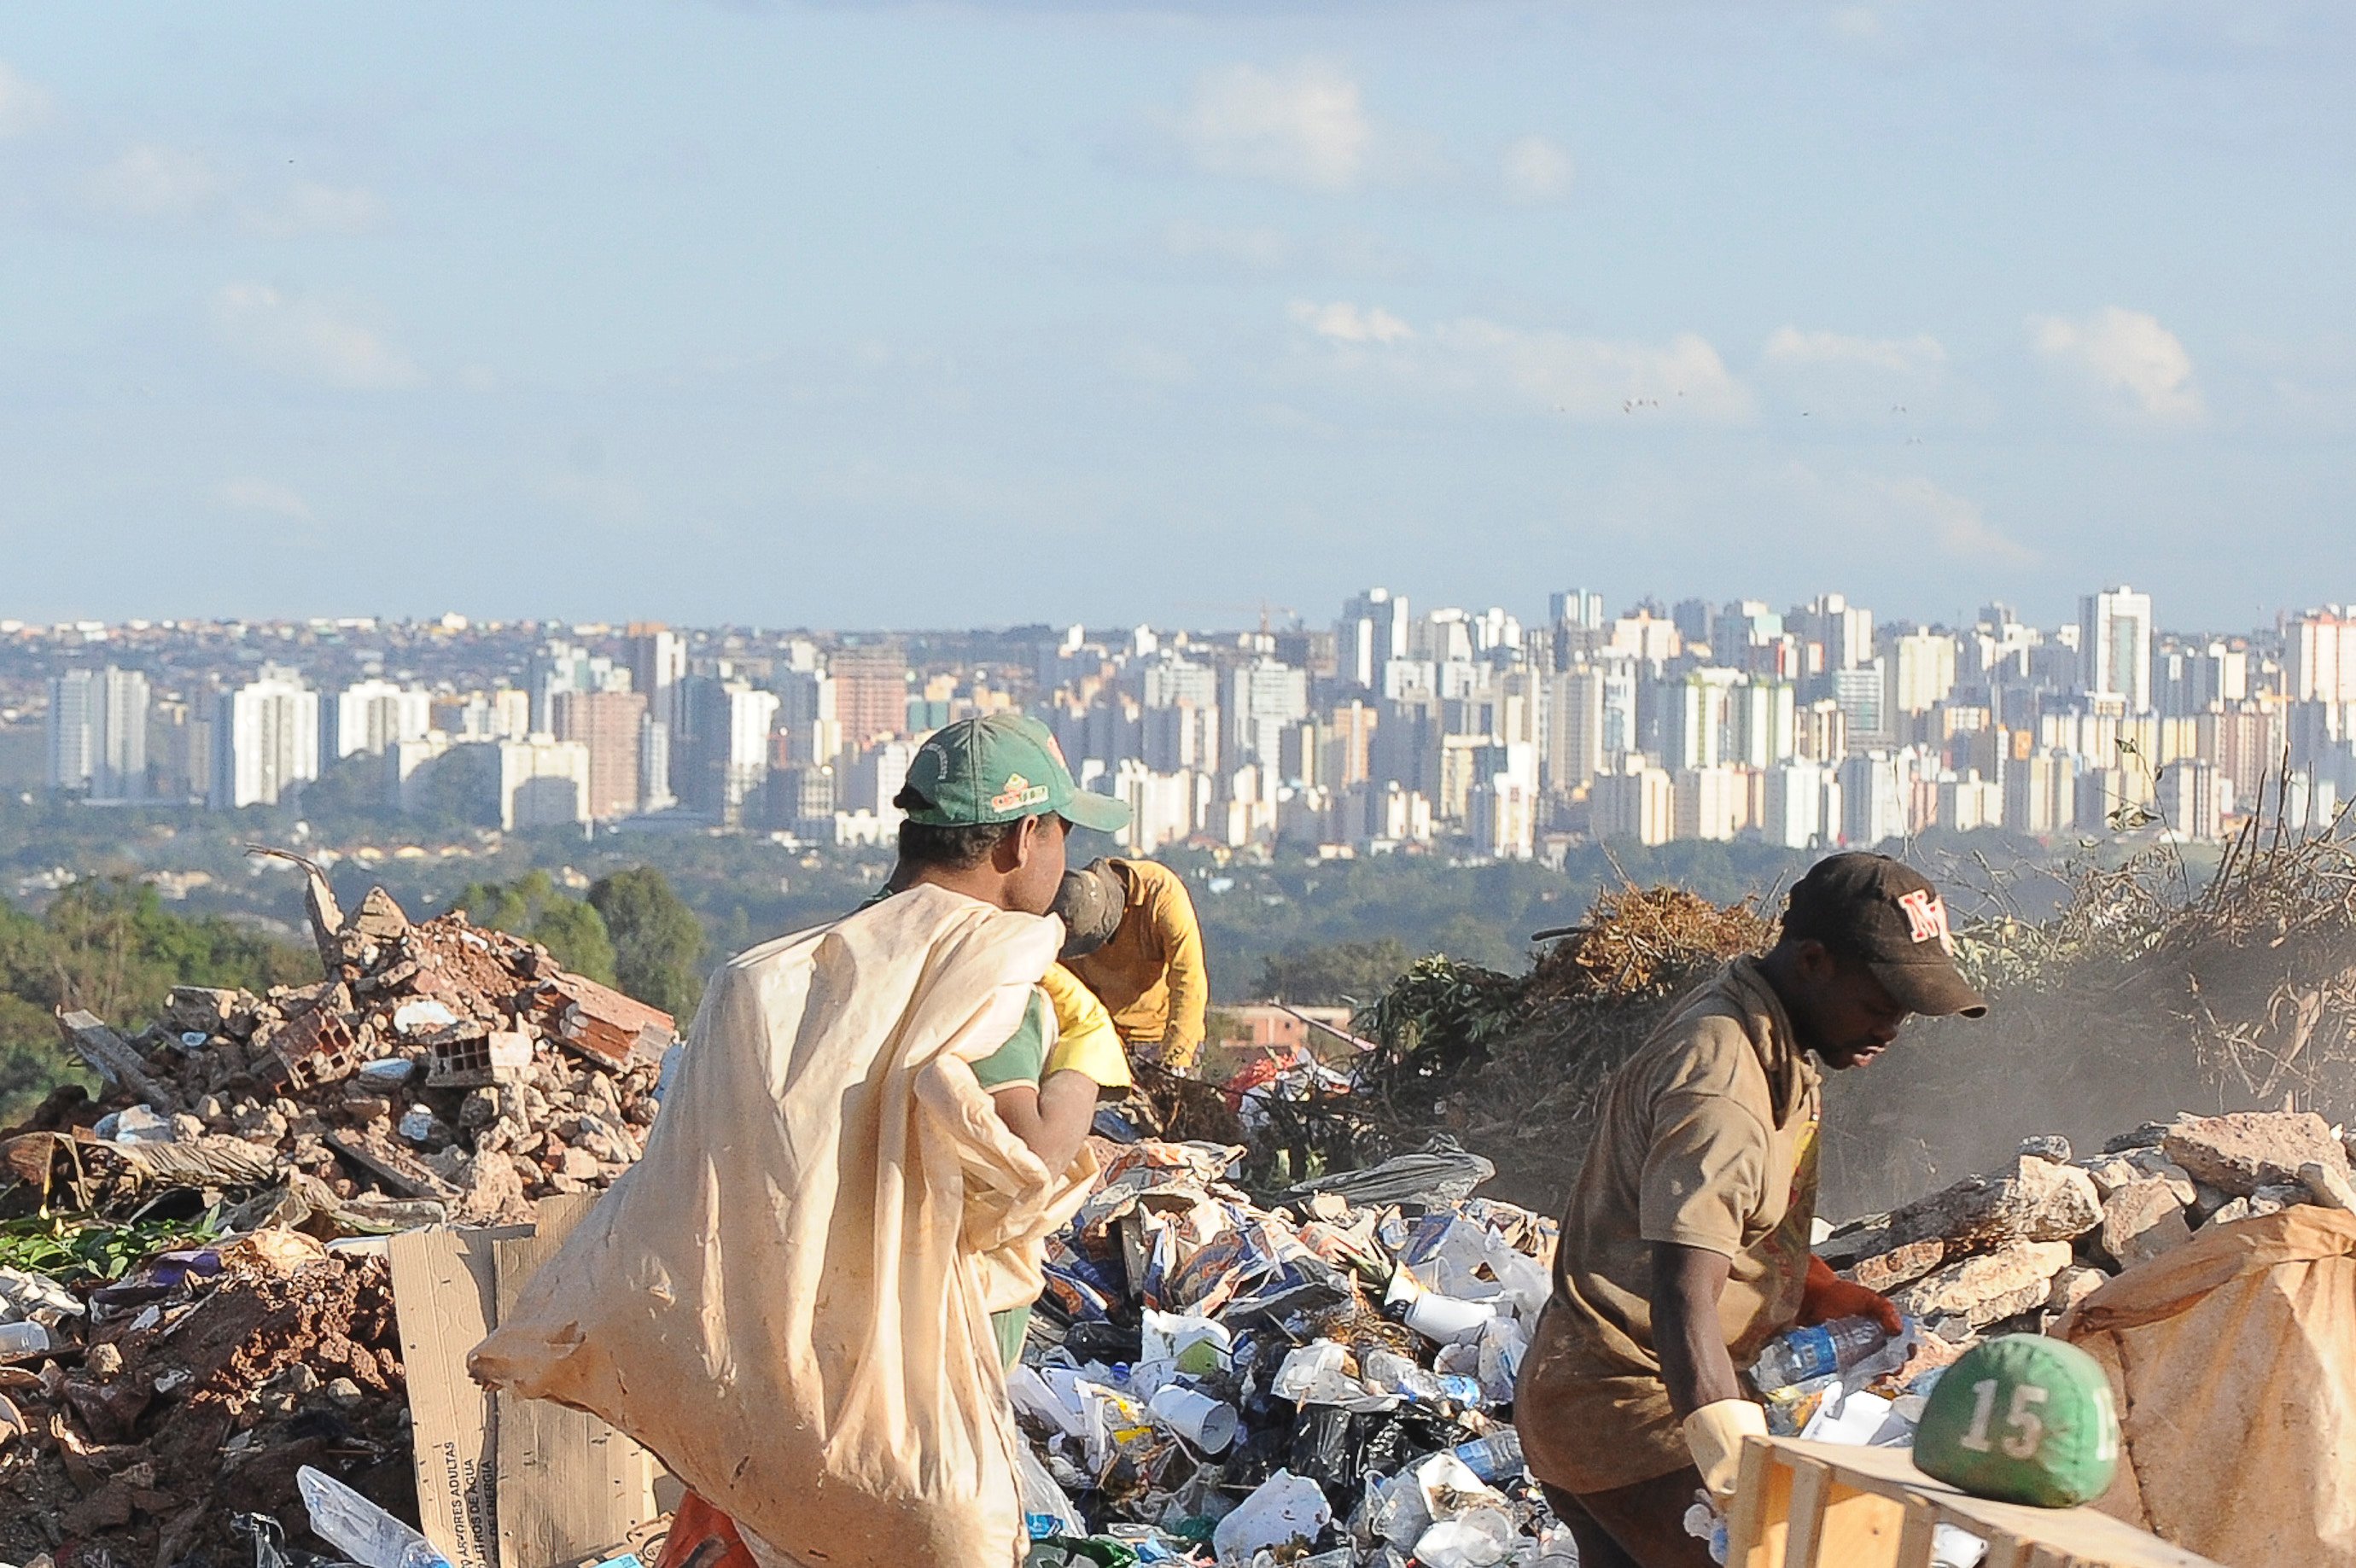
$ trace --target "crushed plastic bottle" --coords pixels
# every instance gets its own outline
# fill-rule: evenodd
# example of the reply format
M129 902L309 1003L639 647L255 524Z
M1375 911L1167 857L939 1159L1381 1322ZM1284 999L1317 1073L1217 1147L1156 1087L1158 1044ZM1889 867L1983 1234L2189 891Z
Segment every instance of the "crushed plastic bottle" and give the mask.
M1484 1482L1496 1486L1516 1481L1525 1474L1526 1465L1523 1448L1516 1431L1512 1426L1501 1426L1485 1437L1461 1444L1453 1450L1455 1456Z
M419 1533L344 1484L306 1465L297 1470L297 1487L309 1514L311 1530L363 1568L452 1568L445 1558Z
M1387 1349L1375 1349L1363 1356L1360 1368L1368 1385L1422 1404L1451 1403L1468 1407L1479 1405L1483 1395L1477 1378L1443 1375L1428 1371L1408 1357Z
M1794 1328L1771 1341L1754 1362L1751 1373L1754 1385L1762 1392L1793 1387L1811 1380L1847 1371L1880 1350L1891 1339L1879 1323L1866 1317L1844 1317L1818 1326Z

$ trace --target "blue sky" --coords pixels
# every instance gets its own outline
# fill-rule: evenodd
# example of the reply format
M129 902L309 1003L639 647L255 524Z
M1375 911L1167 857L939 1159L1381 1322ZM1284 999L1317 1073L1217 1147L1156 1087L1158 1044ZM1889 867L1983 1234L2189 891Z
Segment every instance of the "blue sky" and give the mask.
M0 613L28 617L433 613L900 627L1075 620L1244 624L1262 598L1321 621L1362 584L1537 615L1550 587L1788 602L1833 587L1891 617L1949 618L1997 596L2052 622L2103 581L2152 590L2164 624L2233 628L2356 592L2348 558L2356 409L2355 17L2340 6L1305 4L214 5L15 10L0 38L0 530L10 561Z

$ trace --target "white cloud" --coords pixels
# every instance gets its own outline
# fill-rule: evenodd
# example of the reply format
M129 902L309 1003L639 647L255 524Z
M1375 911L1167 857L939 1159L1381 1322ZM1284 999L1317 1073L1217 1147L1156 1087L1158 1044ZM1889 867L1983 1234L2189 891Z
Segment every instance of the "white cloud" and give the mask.
M2111 411L2170 423L2198 420L2204 410L2201 394L2193 380L2193 365L2180 340L2149 314L2108 305L2083 318L2032 316L2029 321L2034 347L2050 364L2098 390Z
M416 386L424 377L412 359L372 328L348 318L324 303L263 284L241 283L223 287L211 301L210 315L217 336L229 347L263 368L292 377L351 389L376 389Z
M1517 328L1473 317L1433 324L1421 331L1387 311L1348 303L1296 302L1288 308L1290 319L1338 346L1334 365L1347 373L1385 377L1395 385L1448 398L1475 400L1498 395L1580 420L1635 419L1739 423L1753 414L1752 394L1729 370L1713 346L1698 335L1685 332L1659 344L1587 337L1555 330ZM1379 357L1359 351L1366 344L1381 347Z
M186 219L212 208L225 195L226 184L220 173L202 155L149 142L134 145L89 176L84 188L89 204L100 211L120 217L151 219Z
M1787 325L1773 332L1764 344L1764 357L1771 361L1791 365L1855 365L1902 374L1928 371L1944 364L1947 355L1938 340L1926 333L1901 338L1868 338L1822 331L1804 331Z
M1240 63L1208 71L1197 80L1190 101L1175 124L1177 135L1197 166L1208 173L1269 180L1331 192L1353 188L1365 178L1376 133L1364 109L1358 84L1332 63L1311 60L1271 71Z
M1849 542L1891 551L1916 551L1926 542L1940 555L1956 561L2018 567L2034 563L2038 554L1990 524L1976 503L1920 475L1890 475L1857 472L1826 476L1795 462L1783 472L1779 486L1794 498L1803 522L1828 527Z
M1752 396L1730 372L1713 346L1697 334L1682 333L1661 344L1584 337L1558 331L1511 328L1474 317L1433 329L1433 338L1463 358L1502 375L1514 389L1559 412L1580 418L1634 417L1731 421L1746 421L1753 411Z
M1336 302L1322 305L1301 300L1289 306L1288 315L1295 322L1323 336L1339 342L1392 344L1414 337L1414 331L1405 321L1376 306L1363 309L1349 302Z
M1522 205L1541 205L1559 200L1569 193L1575 171L1571 154L1561 144L1543 135L1530 134L1516 140L1505 151L1503 166L1504 190L1508 200Z
M47 123L54 106L48 91L24 78L5 62L0 62L0 140L25 135Z
M316 516L305 497L289 486L268 479L248 476L225 480L215 491L216 503L230 510L264 515L293 521L310 522Z
M358 235L378 228L384 218L383 203L373 192L360 187L336 187L312 181L301 181L293 186L281 202L273 207L249 208L244 216L247 224L257 231L274 238L287 238L308 234Z

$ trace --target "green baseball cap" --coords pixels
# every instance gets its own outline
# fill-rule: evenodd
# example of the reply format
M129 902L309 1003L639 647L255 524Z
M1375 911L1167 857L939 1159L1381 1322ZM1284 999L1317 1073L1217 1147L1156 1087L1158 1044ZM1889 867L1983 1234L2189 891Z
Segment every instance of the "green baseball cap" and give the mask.
M1078 788L1050 731L1035 718L1010 713L996 713L954 722L936 731L919 747L906 776L906 784L931 804L928 808L908 813L909 820L927 826L958 827L1012 822L1027 816L1055 814L1075 825L1109 833L1127 827L1131 815L1126 803Z

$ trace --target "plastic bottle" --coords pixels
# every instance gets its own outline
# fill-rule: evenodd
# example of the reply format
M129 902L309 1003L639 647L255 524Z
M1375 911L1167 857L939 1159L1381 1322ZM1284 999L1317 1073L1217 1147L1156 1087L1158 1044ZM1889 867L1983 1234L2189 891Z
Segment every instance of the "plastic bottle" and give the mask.
M1432 1404L1448 1403L1470 1406L1479 1404L1482 1392L1477 1379L1460 1376L1445 1376L1426 1370L1408 1358L1391 1350L1378 1349L1368 1352L1360 1362L1365 1380L1372 1385L1419 1403Z
M297 1470L297 1486L308 1512L312 1531L364 1568L452 1568L445 1559L421 1534L337 1480L306 1465Z
M0 1324L0 1361L27 1358L47 1352L51 1347L51 1339L48 1330L43 1325L34 1322Z
M1461 1444L1453 1451L1456 1456L1484 1482L1498 1485L1517 1481L1525 1472L1526 1463L1522 1445L1515 1428L1502 1425L1485 1437Z
M1844 1317L1818 1326L1794 1328L1767 1344L1751 1369L1752 1381L1762 1391L1790 1387L1812 1379L1848 1369L1879 1350L1890 1338L1879 1322L1864 1317Z

